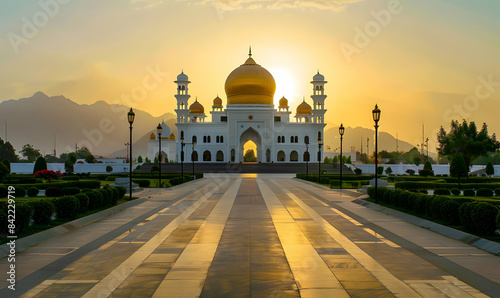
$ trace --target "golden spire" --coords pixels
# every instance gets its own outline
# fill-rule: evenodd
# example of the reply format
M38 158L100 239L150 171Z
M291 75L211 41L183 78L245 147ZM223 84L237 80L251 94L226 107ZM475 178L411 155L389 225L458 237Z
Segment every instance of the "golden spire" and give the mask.
M252 53L251 46L249 48L249 58L253 57L252 56Z

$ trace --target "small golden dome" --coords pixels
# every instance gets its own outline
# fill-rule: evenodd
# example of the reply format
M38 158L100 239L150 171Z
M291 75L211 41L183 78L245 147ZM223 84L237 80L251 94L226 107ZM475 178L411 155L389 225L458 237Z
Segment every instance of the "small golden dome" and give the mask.
M176 138L175 134L173 133L171 133L169 137L170 140L175 140Z
M296 111L297 115L302 114L312 114L312 110L311 106L307 103L306 104L305 100L297 107Z
M275 80L269 71L257 64L251 57L251 51L249 57L244 64L234 70L231 73L226 80L225 85L225 89L227 97L227 104L261 104L272 105L276 86Z
M191 104L189 108L190 112L188 113L193 114L203 114L204 112L204 108L197 100L192 104Z
M287 107L288 105L288 100L283 96L279 101L279 107Z
M213 106L222 106L222 100L218 95L213 101Z
M153 133L151 133L150 138L150 140L155 140L156 138L155 134Z

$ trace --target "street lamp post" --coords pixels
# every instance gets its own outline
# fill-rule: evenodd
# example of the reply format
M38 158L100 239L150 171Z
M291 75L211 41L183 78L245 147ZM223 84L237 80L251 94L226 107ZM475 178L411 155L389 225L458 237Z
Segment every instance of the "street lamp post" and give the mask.
M132 129L133 129L132 125L134 121L135 117L135 112L134 114L132 107L128 113L128 121L130 125L130 143L129 141L130 147L130 154L129 165L130 163L129 172L129 186L130 196L130 200L132 200L132 156Z
M340 189L342 189L342 172L343 164L342 149L342 145L343 137L345 129L343 126L342 122L340 128L339 126L340 142Z
M308 150L309 141L308 136L305 141L306 149L306 154L307 152L306 157L306 181L308 181L308 163L310 158Z
M181 141L181 175L182 183L184 182L183 175L184 177L183 173L183 169L184 155L184 145L185 145L184 141L184 137L182 135L180 139Z
M375 109L372 112L373 119L375 123L374 128L375 126L375 203L378 203L378 127L379 127L378 123L380 119L380 116L381 112L377 105L375 105Z
M161 183L161 160L162 156L161 151L161 140L162 128L161 124L158 124L157 129L159 144L158 162L159 164L159 184L158 188L161 188L162 184Z
M194 141L191 143L192 147L192 152L191 156L192 162L192 172L193 180L195 179L194 168L195 170L194 155L194 147L196 143L196 141Z
M321 184L321 147L323 143L321 138L318 138L318 170L318 183Z

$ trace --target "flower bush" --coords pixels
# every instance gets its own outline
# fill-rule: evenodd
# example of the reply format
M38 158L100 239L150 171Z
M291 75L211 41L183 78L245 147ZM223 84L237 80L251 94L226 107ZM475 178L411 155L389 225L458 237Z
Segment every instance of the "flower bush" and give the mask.
M37 171L34 175L35 178L39 178L47 180L50 183L52 179L58 179L58 178L63 176L64 174L63 175L60 171L46 170L39 170L41 171Z
M415 170L411 169L407 169L405 172L410 175L414 175L415 174Z

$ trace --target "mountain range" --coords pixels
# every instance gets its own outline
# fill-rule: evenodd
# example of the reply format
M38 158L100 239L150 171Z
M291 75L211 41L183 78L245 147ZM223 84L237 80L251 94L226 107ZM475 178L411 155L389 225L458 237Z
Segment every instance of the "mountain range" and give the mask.
M5 134L0 133L1 138L11 142L18 155L24 144L31 144L43 154L53 154L55 147L57 155L73 151L77 147L87 146L93 154L108 157L126 157L125 143L129 142L129 124L127 120L127 113L131 107L109 104L103 101L98 101L91 105L78 104L61 95L50 97L41 92L36 92L32 97L0 102L0 127L4 126ZM136 116L133 124L134 156L147 156L147 142L151 133L156 131L156 126L163 121L171 128L173 133L177 135L177 129L175 125L176 117L173 113L165 113L157 118L144 111L134 109ZM367 153L367 138L369 138L369 153L374 152L374 130L360 127L346 127L343 142L343 152L360 151L361 144L363 144L362 152ZM379 150L395 151L397 142L399 151L407 151L415 146L401 140L397 141L392 135L384 132L379 132ZM338 127L326 127L324 144L326 151L339 151L340 142Z

